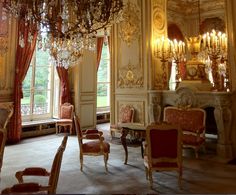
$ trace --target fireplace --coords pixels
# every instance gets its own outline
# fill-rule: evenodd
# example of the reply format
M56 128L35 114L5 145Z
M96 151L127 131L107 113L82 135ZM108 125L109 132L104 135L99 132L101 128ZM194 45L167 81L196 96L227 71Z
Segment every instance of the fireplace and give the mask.
M186 106L197 107L205 109L207 114L206 127L206 133L213 135L217 138L216 151L217 155L223 158L229 158L229 159L233 157L231 134L232 113L231 108L232 102L231 98L232 94L229 92L223 92L197 91L193 89L187 87L178 88L176 91L169 91L149 90L149 97L150 107L155 106L160 106L162 111L166 105L179 106Z

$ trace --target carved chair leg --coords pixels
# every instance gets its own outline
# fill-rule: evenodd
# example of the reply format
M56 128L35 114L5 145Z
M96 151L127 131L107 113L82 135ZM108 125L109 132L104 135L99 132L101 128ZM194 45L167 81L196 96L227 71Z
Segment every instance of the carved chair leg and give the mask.
M57 123L55 127L56 129L56 134L58 134L58 127Z
M106 172L108 172L107 162L108 160L108 153L105 153L104 156L104 160Z
M72 126L71 124L69 128L70 134L71 136L72 134Z
M114 135L114 131L110 130L111 141L113 139Z
M178 171L179 172L178 183L180 189L182 189L182 167L180 167Z
M153 188L153 184L152 171L151 169L148 169L148 172L150 184L150 188L152 189Z
M84 154L80 153L80 169L82 172L83 168L83 155Z
M148 179L148 168L145 166L146 179L147 181Z

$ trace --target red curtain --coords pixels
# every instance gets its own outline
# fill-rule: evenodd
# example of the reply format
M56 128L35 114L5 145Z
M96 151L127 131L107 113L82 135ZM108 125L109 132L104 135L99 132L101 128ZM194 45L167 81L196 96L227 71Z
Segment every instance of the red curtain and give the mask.
M37 37L37 29L36 25L34 25L27 23L23 18L18 21L18 42L19 44L19 40L20 36L24 42L24 46L23 49L18 43L17 47L16 52L15 72L14 93L14 113L12 119L12 127L9 129L8 134L8 142L13 143L20 141L21 134L22 130L21 107L21 98L23 98L22 83L25 77L29 67L35 49ZM32 34L32 39L33 40L29 41L29 37L31 40L31 36Z
M101 58L103 44L104 42L104 37L98 37L97 40L97 72L99 67L99 66Z
M60 88L61 86L60 95L60 105L66 102L72 103L71 101L71 97L69 85L69 81L68 70L61 66L58 66L56 67L57 71L60 81Z

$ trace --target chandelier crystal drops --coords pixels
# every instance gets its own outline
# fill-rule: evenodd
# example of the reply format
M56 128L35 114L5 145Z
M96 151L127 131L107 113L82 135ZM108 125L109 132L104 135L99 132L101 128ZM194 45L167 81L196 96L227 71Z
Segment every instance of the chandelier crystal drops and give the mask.
M113 24L121 21L122 17L123 0L3 0L3 6L10 14L18 18L23 16L28 23L37 23L38 37L38 48L46 50L49 49L57 65L67 67L71 64L75 63L81 55L82 49L94 50L95 48L96 35L99 30L105 29ZM23 47L23 42L20 36L19 44Z

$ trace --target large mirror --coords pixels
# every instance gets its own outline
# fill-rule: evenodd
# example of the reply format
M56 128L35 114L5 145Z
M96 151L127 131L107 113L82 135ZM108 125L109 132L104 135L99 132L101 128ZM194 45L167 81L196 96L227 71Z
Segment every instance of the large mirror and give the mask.
M186 81L191 84L199 90L206 90L229 91L229 76L227 72L227 44L219 54L214 53L206 47L208 45L207 38L203 39L207 32L212 33L213 28L215 31L215 36L218 36L217 32L226 33L225 6L225 0L168 0L167 3L168 38L172 40L180 40L186 42L186 53L184 58L177 63L173 60L171 70L169 86L170 89L175 90L178 83L185 85ZM196 48L191 48L190 39L195 47L198 41L199 43L199 51L196 52ZM223 41L227 43L227 38L223 37L215 44L217 45ZM192 55L197 54L196 57ZM206 44L204 49L204 43Z

